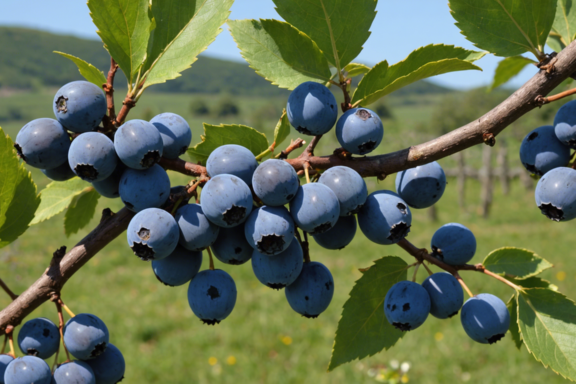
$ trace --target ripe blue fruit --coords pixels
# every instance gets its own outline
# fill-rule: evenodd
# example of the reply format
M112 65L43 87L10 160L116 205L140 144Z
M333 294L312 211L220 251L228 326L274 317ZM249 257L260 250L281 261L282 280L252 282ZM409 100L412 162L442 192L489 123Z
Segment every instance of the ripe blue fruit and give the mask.
M357 227L356 217L353 215L348 216L340 216L333 228L323 233L313 235L314 240L321 246L326 249L337 250L342 249L348 245L353 239L356 233Z
M509 328L510 320L510 315L505 303L501 299L491 294L483 293L475 296L467 300L462 307L461 316L461 322L464 329L470 338L480 343L487 344L492 344L503 338Z
M64 341L69 352L78 359L82 360L86 360L94 358L100 355L106 350L109 339L109 332L104 322L99 318L92 314L82 313L68 320L64 328Z
M162 138L157 128L147 121L135 119L126 122L118 128L114 136L114 146L119 159L127 166L133 169L141 170L149 168L159 161L163 153L163 143Z
M36 318L26 322L20 330L18 337L18 344L21 350L24 354L36 356L42 359L47 359L53 355L58 350L60 339L59 329L53 322L45 318Z
M428 208L437 202L442 196L444 192L446 184L446 177L442 167L435 161L427 164L399 172L396 177L395 183L397 193L410 207L419 209Z
M340 213L340 208L337 196L330 188L323 184L317 183L309 183L300 187L296 195L290 202L289 206L292 217L297 226L303 230L312 234L326 232L336 224Z
M4 376L6 369L10 362L11 362L15 359L10 355L6 354L0 354L0 383L2 384L6 383L4 381Z
M417 328L424 323L430 311L431 305L429 294L421 285L410 281L400 281L392 286L386 294L384 302L384 309L385 315L389 323L401 331L409 331Z
M283 207L272 207L264 206L252 211L244 226L246 239L251 246L259 252L268 255L276 255L286 250L294 237L294 223L287 209Z
M260 253L255 249L252 256L252 267L255 275L262 284L274 289L281 289L291 284L297 279L301 272L304 263L303 258L303 251L298 241L293 239L286 250L276 255L272 256Z
M215 224L209 221L204 214L201 204L188 204L179 208L176 213L175 218L179 228L180 236L179 244L190 251L201 251L214 243L218 235L220 228Z
M131 220L127 229L127 236L128 244L134 253L142 260L157 260L165 258L172 253L178 244L180 234L178 224L171 214L161 209L155 208L148 208L137 213Z
M532 131L523 139L520 149L520 158L523 165L528 171L534 174L542 176L547 172L554 168L568 165L570 157L570 151L569 147L561 143L555 135L553 126L542 126Z
M341 146L348 152L359 155L364 155L373 151L381 143L384 133L384 129L381 121L375 112L365 108L354 108L345 112L339 119L336 125L336 136Z
M96 191L101 195L108 198L116 198L120 197L119 188L120 180L123 174L127 167L120 161L118 160L116 168L112 174L102 181L92 182L92 184Z
M429 293L431 304L430 313L437 318L444 319L452 317L458 313L464 302L464 294L461 286L455 277L449 273L443 272L439 272L429 276L422 284L422 287Z
M77 175L72 171L67 160L63 164L55 168L49 169L41 169L42 173L50 179L56 181L65 181L71 179Z
M190 251L181 246L177 246L175 250L166 258L159 260L153 260L151 264L154 272L159 281L168 286L179 286L184 284L191 280L199 271L202 263L202 252Z
M156 164L147 170L142 170L126 169L120 178L119 191L121 199L128 209L137 212L147 208L158 207L162 206L167 200L170 194L170 180L165 170L160 165Z
M55 95L53 101L53 111L58 121L67 129L76 133L81 133L93 131L97 128L106 113L107 107L106 99L103 91L99 87L92 83L85 81L73 81L60 88Z
M289 96L286 109L288 118L291 125L299 132L306 135L321 135L326 133L333 127L338 115L338 109L335 97L327 87L321 84L314 82L304 82L295 88Z
M564 167L560 167L547 172L538 182L536 187L535 196L536 204L544 215L550 219L556 221L568 221L576 218L576 170Z
M220 229L217 239L211 247L215 257L221 262L232 265L241 265L248 261L252 257L253 249L246 239L244 232L244 225L240 225L232 228L220 228Z
M340 207L340 216L345 216L358 213L368 196L367 189L364 179L354 170L348 167L342 166L336 166L325 171L317 181L327 186L337 195Z
M125 370L125 361L122 354L117 347L112 344L108 344L108 346L104 352L99 356L86 362L93 370L96 380L96 384L115 384L121 381L123 378Z
M285 288L285 294L288 302L292 309L303 316L309 318L316 318L327 309L332 299L334 292L334 280L329 270L322 263L316 262L307 262L303 264L301 273L294 282Z
M555 116L554 121L554 131L557 138L564 144L572 148L576 148L576 100L572 100L560 107Z
M48 364L43 360L34 356L24 356L24 357L13 359L8 365L4 374L4 383L7 384L51 384L52 375Z
M213 325L218 323L230 315L234 307L237 296L236 286L231 276L226 272L222 270L205 270L198 273L192 280L188 289L188 298L189 304L194 314L206 324Z
M163 156L170 159L175 159L186 152L192 140L192 133L190 127L184 118L174 113L161 113L149 121L157 128L161 136L163 144Z
M233 227L242 223L246 220L252 209L252 195L250 189L246 183L236 176L228 174L222 174L213 177L207 182L202 190L202 208L205 215L209 220L218 226L228 228Z
M439 228L434 234L431 241L432 255L433 256L450 265L460 265L465 264L473 258L476 250L476 240L474 235L468 228L461 224L455 223L448 223Z
M256 169L252 178L252 186L256 195L260 198L263 203L268 206L282 206L288 203L295 195L300 184L299 179L293 167L283 160L269 159L260 164Z
M104 180L112 174L116 168L118 160L114 148L114 144L106 135L96 132L88 132L82 134L75 138L70 147L68 155L68 160L70 167L78 177L89 182L95 182Z
M95 374L90 366L86 362L77 360L64 363L54 370L54 380L55 384L75 384L79 383L84 384L96 384Z
M405 201L392 191L384 190L374 192L368 196L366 202L358 214L358 222L361 230L368 239L376 243L386 245L394 244L406 237L410 230L412 218L410 210Z
M228 174L236 176L243 180L248 186L252 186L252 179L254 172L258 166L258 164L253 153L243 146L232 144L223 145L214 150L207 159L206 166L207 171L210 177L213 177L217 175Z
M69 149L71 145L70 138L65 130L60 123L52 119L46 118L40 118L27 123L18 133L14 145L19 157L29 165L37 168L46 169L50 169L58 167L67 161Z

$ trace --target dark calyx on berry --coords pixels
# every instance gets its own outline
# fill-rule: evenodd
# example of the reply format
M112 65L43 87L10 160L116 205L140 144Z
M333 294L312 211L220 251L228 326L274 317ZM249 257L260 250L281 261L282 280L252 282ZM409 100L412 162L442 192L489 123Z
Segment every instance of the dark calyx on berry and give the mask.
M362 154L370 152L375 149L377 144L375 141L370 140L368 141L363 143L359 145L358 144L358 149Z
M564 218L563 210L556 207L550 203L540 204L539 209L540 209L542 214L543 214L550 219L559 222L565 219Z
M437 247L433 245L432 246L432 256L433 256L441 260L443 260L443 255L442 250Z
M58 112L65 113L67 113L67 100L69 99L63 96L61 96L57 99L56 103L56 107Z
M277 283L267 283L267 286L273 289L278 290L285 288L286 285L285 284Z
M283 236L279 236L274 234L272 235L268 235L262 236L261 240L256 243L259 252L270 255L275 254L282 251L285 243Z
M496 334L487 339L487 340L489 344L493 344L500 340L504 337L504 334Z
M321 224L314 228L313 234L320 234L325 232L331 229L332 228L332 224L329 222L328 222Z
M312 133L306 128L300 126L296 128L297 131L303 134L308 135L312 135Z
M409 225L403 222L400 222L400 223L393 225L390 231L390 235L386 238L389 240L395 242L399 241L406 237L406 236L410 231L411 225Z
M155 151L149 151L145 154L140 162L140 165L146 168L150 167L159 161L161 157L159 151L157 150L153 150Z
M403 332L408 331L410 331L412 328L410 324L408 323L404 323L394 322L392 325L397 329Z
M97 179L99 173L98 172L94 166L89 164L77 164L75 168L74 169L76 174L81 178L88 181L92 181Z
M134 242L134 243L131 247L135 255L136 255L141 259L145 261L152 260L154 259L155 252L154 252L153 248L152 248L146 244L142 243Z
M241 206L232 205L232 207L224 212L223 215L223 220L229 225L231 225L239 223L245 218L246 212L246 208Z
M96 357L100 355L106 350L107 344L106 342L102 342L98 344L94 347L94 348L90 354L91 357Z
M13 145L17 152L17 154L22 160L26 162L26 158L22 151L22 149L20 145L16 143Z

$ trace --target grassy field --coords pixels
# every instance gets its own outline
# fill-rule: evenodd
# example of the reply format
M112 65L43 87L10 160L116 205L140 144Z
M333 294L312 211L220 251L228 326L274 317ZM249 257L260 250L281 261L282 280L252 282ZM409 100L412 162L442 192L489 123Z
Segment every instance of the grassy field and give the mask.
M312 244L311 259L323 262L331 271L335 280L335 296L329 309L316 320L306 319L291 311L283 293L263 287L253 275L250 264L234 267L217 263L234 277L238 290L238 300L232 315L216 327L204 326L192 313L186 300L186 286L175 288L165 287L156 280L148 263L138 260L129 249L124 235L112 242L69 281L63 292L63 298L73 311L94 313L105 321L111 333L111 341L121 349L127 361L126 383L372 383L374 368L389 366L392 360L410 363L407 381L417 383L459 382L484 383L516 382L521 383L560 383L564 380L534 360L525 349L517 352L509 336L492 346L481 345L468 338L461 327L459 317L441 321L431 316L421 328L407 334L394 348L369 358L342 366L330 373L326 371L341 309L354 283L360 276L359 268L370 266L372 261L387 255L401 256L411 263L410 257L397 246L380 246L370 242L359 232L353 243L341 251L328 251ZM554 224L540 214L534 203L533 192L515 182L506 197L497 185L491 218L481 219L479 207L479 184L472 180L467 183L467 207L464 212L458 208L455 182L450 179L445 194L437 205L439 222L431 222L426 210L413 210L413 226L408 239L418 246L429 247L430 238L438 227L447 222L460 222L474 231L478 242L478 250L473 262L479 262L493 249L505 246L516 246L530 249L552 262L556 267L541 274L571 297L576 289L576 265L573 261L575 248L572 223ZM17 241L0 251L0 276L18 293L23 291L45 270L53 251L62 245L72 246L88 232L86 229L66 239L63 229L63 217L59 216L35 226ZM431 104L393 107L396 120L390 122L380 152L394 151L426 137L431 133L411 134L410 128L419 122L425 122L435 106ZM201 120L190 116L189 107L193 97L152 94L143 98L138 110L152 109L153 114L168 110L184 115L192 126L195 142L201 132ZM0 110L11 105L21 105L30 118L52 115L50 107L51 97L48 93L37 95L19 94L3 100ZM464 277L473 293L490 292L507 301L512 292L508 287L483 275L467 272ZM281 106L286 100L246 99L238 101L243 115L225 122L249 123L250 112L271 103ZM44 304L32 317L45 316L56 321L56 311L52 304ZM380 182L368 180L370 189L394 189L394 176ZM2 126L13 137L25 121L14 121ZM321 155L335 147L334 138L326 137L318 151ZM122 202L101 199L98 210L108 207L118 211ZM39 171L33 170L33 177L41 189L48 182ZM171 173L173 185L188 182L183 176ZM270 119L262 124L268 134L274 128L275 121ZM515 128L527 133L532 127L526 123ZM8 304L7 296L0 295L0 309ZM467 157L473 160L480 149L472 148ZM520 165L516 155L511 154L512 167ZM445 167L452 166L452 159L439 161ZM426 277L422 269L417 277L420 282ZM144 113L135 110L131 117L138 118ZM221 120L213 117L205 120L215 123ZM514 134L509 134L509 141L514 143ZM98 223L96 216L89 227Z

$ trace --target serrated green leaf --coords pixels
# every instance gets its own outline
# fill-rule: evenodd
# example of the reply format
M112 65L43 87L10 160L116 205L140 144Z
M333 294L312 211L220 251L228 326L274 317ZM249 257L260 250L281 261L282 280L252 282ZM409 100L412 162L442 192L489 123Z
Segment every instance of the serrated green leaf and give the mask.
M212 151L221 146L227 144L235 144L243 146L247 148L256 156L270 147L266 137L263 133L259 132L253 128L243 125L214 125L203 123L205 135L201 136L202 141L187 151L193 161L199 162L204 164Z
M286 109L284 109L282 115L279 120L275 128L274 135L274 144L276 148L289 136L291 130L291 126L288 119Z
M330 80L331 74L328 63L317 45L306 35L287 23L271 19L263 19L259 20L230 20L228 23L230 31L240 50L243 57L258 74L281 88L293 89L301 83L308 81Z
M64 225L66 237L68 237L72 234L76 233L81 229L88 225L94 215L100 194L92 187L85 188L79 195L77 195L73 198L65 214Z
M482 70L472 63L484 56L485 52L470 51L457 47L439 44L422 47L410 53L406 59L391 66L385 61L379 63L370 70L361 80L351 100L354 106L371 104L380 98L392 92L412 83L425 78L445 73L472 69Z
M518 319L522 338L529 352L546 367L550 367L555 372L568 379L576 380L576 304L561 294L544 288L532 288L520 293L518 299Z
M40 203L40 199L37 194L37 188L31 177L30 172L25 168L24 164L19 162L18 158L14 149L12 141L0 127L0 239L0 249L17 239L20 235L26 231L30 223L34 217L34 214Z
M496 69L494 76L493 83L489 86L488 90L490 91L504 84L520 73L527 65L537 63L530 59L526 58L522 56L511 56L513 57L508 57L500 61Z
M547 40L547 43L550 48L556 52L558 52L562 51L565 47L565 46L562 42L559 35L554 35L550 34Z
M91 64L79 58L72 55L57 51L53 51L56 53L74 62L78 68L81 75L88 81L96 85L100 88L107 82L107 80L103 72L98 69Z
M88 5L92 19L98 29L98 33L110 55L114 59L126 76L129 82L129 86L135 82L139 69L146 58L152 22L149 16L149 0L89 0Z
M86 182L77 177L71 179L63 182L52 182L46 186L47 187L40 192L41 201L31 225L37 224L46 220L64 211L71 203L73 199L87 189L92 188L89 183Z
M457 22L456 26L460 29L463 35L477 47L503 57L515 56L530 51L538 57L543 48L555 18L557 0L450 0L449 4L452 15Z
M493 251L487 256L483 262L484 267L492 272L503 275L507 275L514 276L519 279L523 279L537 275L543 271L554 266L546 260L540 257L533 252L525 249L510 247L504 247Z
M143 75L146 79L144 88L179 77L181 72L189 68L197 60L197 56L211 44L222 30L220 27L225 23L229 15L229 10L234 0L164 0L152 2L151 10L156 26L152 33L147 59L142 69Z
M559 40L566 46L574 40L576 33L576 4L573 3L573 0L558 0L557 5L555 18L553 23L552 30L559 35Z
M506 276L508 277L505 278L515 284L524 288L544 288L549 289L554 291L558 291L558 287L548 281L536 276L523 279L518 279Z
M523 344L518 323L518 318L517 303L516 292L510 299L507 304L507 307L510 314L510 323L509 332L512 340L517 348L520 349Z
M376 0L273 0L280 16L289 23L312 38L324 54L327 60L334 66L340 69L352 61L362 50L362 46L370 35L370 28L376 14Z
M349 63L351 64L346 65L343 70L348 73L347 77L350 78L364 74L370 71L371 68L363 64L355 63Z
M383 304L387 291L396 283L406 279L408 266L405 261L398 257L389 256L377 260L356 282L350 293L350 297L343 306L342 315L338 323L332 355L328 369L330 371L342 364L376 354L383 349L389 349L405 334L398 330L389 323L385 317Z

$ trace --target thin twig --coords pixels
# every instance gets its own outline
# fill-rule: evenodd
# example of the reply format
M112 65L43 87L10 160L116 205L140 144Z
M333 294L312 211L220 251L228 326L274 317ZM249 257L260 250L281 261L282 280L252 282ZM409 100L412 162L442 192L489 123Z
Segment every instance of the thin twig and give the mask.
M301 147L306 143L303 139L299 138L291 142L291 144L284 150L275 157L278 159L284 159L288 158L289 154L295 150Z
M314 155L314 151L319 142L323 135L316 135L318 136L314 136L313 138L306 149L305 152L308 156L312 156Z
M572 95L576 94L576 88L574 88L557 94L552 96L544 97L540 95L536 97L535 101L540 105L544 105L564 98Z
M208 253L209 257L209 268L210 270L214 270L215 269L213 257L210 247L207 247L206 249Z
M423 262L422 264L427 271L429 275L433 275L433 273L427 265Z
M307 183L310 183L309 164L310 163L305 162L304 165L304 171Z
M71 361L69 353L65 344L63 333L64 323L65 325L62 311L62 307L61 300L58 299L54 301L57 308L59 323L59 330L61 342L65 352L67 360L64 362L68 362Z
M458 281L469 296L470 297L474 297L474 296L463 280L459 274L456 276L455 276Z
M18 297L5 283L1 278L0 280L0 287L9 295L12 300L14 300Z
M15 350L14 346L13 337L14 326L10 325L9 324L6 328L5 332L8 338L9 348L10 350L8 354L12 356L14 358L16 358Z
M415 282L416 281L417 273L419 268L422 263L418 262L415 267L414 270L413 276L412 278L412 282Z
M107 103L107 122L104 124L109 126L104 128L111 128L112 131L114 127L113 123L116 119L114 100L114 89L113 87L115 75L118 69L118 65L111 56L110 63L110 68L107 77L107 82L101 86L105 92Z

